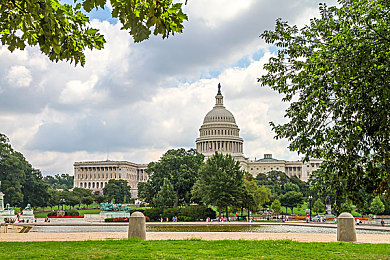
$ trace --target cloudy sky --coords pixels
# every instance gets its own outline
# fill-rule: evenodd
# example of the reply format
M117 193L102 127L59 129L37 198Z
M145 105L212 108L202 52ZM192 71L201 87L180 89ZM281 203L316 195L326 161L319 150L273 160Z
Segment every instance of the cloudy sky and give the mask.
M13 147L24 154L29 162L45 174L72 173L74 161L105 160L107 156L111 160L126 160L138 163L145 163L158 160L165 151L172 148L193 148L204 116L214 106L217 84L221 82L225 105L234 115L244 140L244 154L251 159L262 157L264 153L272 153L275 158L291 160L299 159L298 155L287 150L288 142L284 140L274 140L269 121L282 122L286 105L281 102L281 96L267 87L261 87L257 80L264 72L263 66L275 51L275 47L266 45L259 35L265 30L274 28L275 20L281 18L299 26L306 25L311 17L318 16L318 2L331 3L335 1L299 0L189 0L184 11L190 16L183 33L163 40L159 37L152 37L146 41L135 44L127 32L120 30L121 25L109 18L109 8L93 14L93 26L99 28L107 40L104 50L87 52L85 67L71 65L65 62L51 63L36 47L10 53L5 46L0 46L0 132L8 136Z

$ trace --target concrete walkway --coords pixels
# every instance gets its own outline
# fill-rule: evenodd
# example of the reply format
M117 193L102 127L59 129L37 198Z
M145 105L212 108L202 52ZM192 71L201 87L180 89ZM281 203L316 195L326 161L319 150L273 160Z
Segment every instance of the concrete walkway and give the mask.
M146 225L154 226L155 225L166 225L170 226L181 225L261 225L275 225L298 226L310 227L333 228L333 229L337 228L337 224L331 223L318 223L314 222L310 223L294 221L284 222L255 222L251 223L245 222L235 222L230 222L147 222ZM56 220L53 220L49 223L45 222L39 222L35 223L25 224L23 225L40 226L128 226L128 223L124 223L116 222L118 223L95 222L89 222L84 220L72 219L60 219ZM378 231L389 232L390 236L390 226L370 225L364 225L360 224L355 226L357 230L365 230Z
M337 236L333 234L281 233L255 233L233 232L147 232L147 240L174 240L191 239L214 240L236 240L240 239L249 240L281 240L285 239L303 242L337 242ZM95 232L59 233L31 233L5 233L0 234L0 242L20 242L43 241L74 241L95 240L118 239L127 239L127 232ZM390 235L372 234L357 234L358 243L385 243L390 244Z

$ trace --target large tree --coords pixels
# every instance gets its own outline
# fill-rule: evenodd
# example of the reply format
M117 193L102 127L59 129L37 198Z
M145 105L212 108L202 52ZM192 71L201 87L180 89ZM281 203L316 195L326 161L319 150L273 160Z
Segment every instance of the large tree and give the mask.
M191 190L198 177L198 170L204 162L204 156L196 151L195 149L186 150L182 148L177 150L171 149L165 153L158 162L152 162L148 164L147 170L146 170L149 176L147 183L139 187L139 197L143 199L147 202L151 202L160 190L166 177L172 185L175 193L175 200L174 205L176 206L191 203Z
M122 203L127 201L131 199L130 187L127 182L126 180L122 180L122 179L118 180L110 179L103 189L103 193L105 197L109 200L115 200L115 203ZM93 200L92 195L91 198Z
M374 214L377 215L383 213L385 211L385 207L379 196L376 196L371 203L370 207L370 211Z
M53 176L51 175L45 176L43 179L48 185L50 188L57 189L70 189L73 187L74 181L74 176L70 176L69 174L57 174Z
M334 192L336 196L336 204L338 209L347 196L356 203L363 203L361 188L370 193L381 194L385 192L389 195L390 179L390 85L389 81L390 61L390 0L339 0L339 7L320 5L320 17L311 19L309 24L300 29L281 20L276 21L275 31L265 31L261 36L265 41L278 47L278 52L264 67L268 72L258 80L283 95L283 101L290 103L285 116L289 121L283 124L270 123L278 138L286 138L291 142L289 148L308 157L322 158L325 160L320 169L314 176L314 183L324 192Z
M27 161L21 153L14 151L9 142L9 140L5 135L0 133L0 178L1 184L0 189L5 195L5 203L9 203L13 206L26 206L29 202L33 207L38 206L46 206L49 199L48 187L44 182L41 172L38 170L33 168Z
M320 214L320 213L325 211L326 210L325 205L321 200L319 197L314 203L313 208L313 212L318 213L316 214Z
M104 9L106 3L111 5L112 9L111 14L113 18L117 18L121 23L124 30L128 30L136 43L149 38L150 34L159 35L165 38L174 33L181 33L183 29L183 22L189 18L182 12L182 3L175 3L171 0L75 0L73 5L62 4L60 0L4 0L0 5L0 35L1 43L7 46L10 51L17 49L23 50L27 45L34 46L38 45L41 51L54 61L67 60L84 65L85 61L84 52L86 48L93 49L101 49L106 41L96 28L90 28L90 20L87 14L95 9Z
M221 211L224 207L226 211L226 216L228 216L228 207L237 205L240 201L242 192L244 190L243 183L244 179L243 176L243 172L240 168L239 162L234 160L231 155L226 155L216 152L213 156L209 158L199 171L199 178L194 186L193 191L194 197L200 198L204 204L218 206L219 210L219 214L221 217Z
M286 193L280 198L281 205L286 207L286 211L287 213L287 208L288 206L291 210L291 213L293 213L293 209L303 203L303 198L302 193L294 191L290 191Z
M243 207L247 208L248 212L252 211L250 210L256 211L260 210L264 205L266 203L270 201L271 191L270 189L264 186L258 187L258 186L255 180L249 180L244 178L243 192L242 205Z
M167 178L164 178L163 184L160 190L153 199L152 204L153 207L163 207L163 208L167 207L171 207L174 205L175 199L175 194L173 186L169 181Z

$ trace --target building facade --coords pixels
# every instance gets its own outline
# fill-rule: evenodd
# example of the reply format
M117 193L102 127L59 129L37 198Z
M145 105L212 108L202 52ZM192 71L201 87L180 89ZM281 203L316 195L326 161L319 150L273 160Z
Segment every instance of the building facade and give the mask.
M138 182L145 182L148 180L148 176L146 172L147 164L137 164L125 161L108 161L99 161L77 162L74 163L74 187L89 189L96 193L102 193L103 189L110 179L120 180L121 179L126 180L130 188L132 198L137 198L138 186Z

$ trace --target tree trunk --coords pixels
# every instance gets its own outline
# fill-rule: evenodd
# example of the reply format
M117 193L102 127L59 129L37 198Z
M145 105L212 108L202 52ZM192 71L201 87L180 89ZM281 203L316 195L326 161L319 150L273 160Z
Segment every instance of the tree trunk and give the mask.
M295 207L291 207L291 214L293 214L293 208Z
M243 216L243 206L241 209L241 216Z
M174 207L178 207L179 199L179 192L180 191L176 190L176 197L174 205Z
M229 218L228 206L226 206L226 218L229 222L230 221Z
M219 212L219 219L221 219L222 213L221 206L218 206Z

